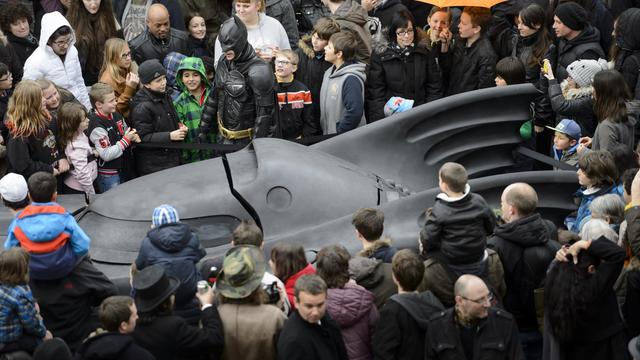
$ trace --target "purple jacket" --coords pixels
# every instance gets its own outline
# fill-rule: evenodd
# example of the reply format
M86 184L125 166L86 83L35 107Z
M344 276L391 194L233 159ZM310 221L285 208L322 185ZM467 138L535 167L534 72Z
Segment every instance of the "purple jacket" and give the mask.
M340 327L347 350L349 360L368 360L373 359L371 340L374 329L379 317L378 311L375 305L375 298L373 294L364 288L349 281L343 289L337 288L332 288L328 289L327 305L327 310L331 317Z

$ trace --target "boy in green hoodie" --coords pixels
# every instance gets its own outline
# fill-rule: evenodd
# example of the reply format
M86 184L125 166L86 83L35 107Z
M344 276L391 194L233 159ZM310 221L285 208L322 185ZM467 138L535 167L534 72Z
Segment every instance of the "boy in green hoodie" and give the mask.
M207 77L204 64L200 58L196 57L187 57L181 61L177 74L176 81L181 91L180 95L173 102L180 121L188 128L188 133L184 140L185 143L194 143L197 137L200 125L203 108L210 93L211 85ZM210 158L214 155L212 151L200 150L182 150L182 156L184 163L188 163ZM211 132L209 136L211 143L215 143L215 133Z

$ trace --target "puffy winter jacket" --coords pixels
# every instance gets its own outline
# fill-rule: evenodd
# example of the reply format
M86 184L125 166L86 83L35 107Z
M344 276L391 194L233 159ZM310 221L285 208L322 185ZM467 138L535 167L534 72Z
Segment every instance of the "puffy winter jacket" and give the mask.
M369 122L384 118L384 107L389 98L396 96L414 100L414 107L442 97L442 81L441 70L435 58L423 45L419 44L408 53L396 51L392 46L382 46L374 50L370 64L367 87L367 99L369 110L368 118Z
M196 291L196 285L201 276L195 264L203 258L206 254L198 238L188 225L183 223L170 223L151 229L141 243L140 250L135 262L136 266L139 270L158 263L163 266L167 274L176 277L180 280L180 286L176 293L176 306L181 307L192 300Z
M375 298L373 294L361 286L351 283L347 283L342 289L338 288L332 288L328 289L327 302L327 310L331 317L340 327L349 358L349 360L365 360L372 359L372 351L371 340L374 328L378 320L379 316L378 311L375 305Z
M42 26L40 35L39 46L25 62L23 78L34 80L45 78L53 82L57 85L71 92L79 102L88 109L92 109L83 77L77 50L74 45L75 41L75 34L66 18L58 12L52 12L44 15L42 19ZM54 32L62 26L68 26L71 30L71 41L64 59L54 53L53 49L47 43Z
M98 172L96 159L92 156L93 152L92 148L87 137L83 132L79 132L73 140L66 146L65 151L68 160L73 167L69 172L69 175L65 178L64 183L69 187L75 190L84 192L87 194L96 194L92 183L97 177Z
M313 126L307 126L303 128L303 135L308 136L321 134L320 121L320 94L324 73L333 65L324 59L324 50L319 52L315 52L311 43L311 35L305 35L299 42L297 52L299 59L298 67L294 78L308 87L311 92L312 104Z
M483 35L468 48L464 39L457 38L449 52L445 57L445 73L448 74L446 96L489 87L495 86L495 68L497 61L497 56L489 39Z
M130 118L141 139L142 142L153 142L170 143L170 132L179 129L178 116L171 101L166 94L160 94L152 91L146 88L142 88L136 95L132 101ZM180 165L180 151L178 150L159 148L136 148L136 158L137 168L140 175L144 175L165 169Z

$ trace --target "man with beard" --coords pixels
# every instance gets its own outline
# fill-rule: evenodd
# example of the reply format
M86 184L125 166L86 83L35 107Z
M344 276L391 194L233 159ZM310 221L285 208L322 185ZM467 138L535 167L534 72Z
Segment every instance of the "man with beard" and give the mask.
M275 97L273 88L274 80L273 72L270 66L256 55L255 49L247 42L247 28L236 15L222 23L218 37L223 52L217 65L214 83L216 87L207 101L204 109L198 138L200 142L205 142L212 125L217 125L219 134L218 142L224 144L248 144L253 138L267 136L272 125L273 113L275 106Z

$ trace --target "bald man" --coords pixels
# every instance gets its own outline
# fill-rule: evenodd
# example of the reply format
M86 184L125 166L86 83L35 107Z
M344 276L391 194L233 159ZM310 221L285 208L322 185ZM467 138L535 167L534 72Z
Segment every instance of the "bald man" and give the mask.
M159 3L165 6L171 15L171 27L180 30L186 30L181 5L179 0L112 0L112 4L114 15L121 25L125 36L125 40L130 41L144 31L146 27L146 14L149 7L153 4Z
M482 279L473 275L461 275L454 285L455 301L455 306L439 313L430 319L427 329L425 353L426 360L439 359L524 359L518 336L518 328L511 314L503 310L492 307L493 296Z
M133 59L139 64L147 60L156 59L162 63L167 54L171 52L177 52L185 55L190 56L188 41L188 34L183 31L171 28L170 21L171 16L167 8L160 3L149 6L146 17L146 30L131 40L129 45L131 49Z
M493 235L488 241L487 245L498 253L504 268L504 274L507 291L504 297L504 303L505 309L512 313L519 327L522 347L527 356L540 358L542 354L542 337L538 330L538 325L534 300L534 290L539 287L545 277L547 268L560 246L557 240L557 231L555 226L552 222L545 220L537 213L538 199L536 191L529 185L525 183L514 183L505 188L501 197L502 218L505 223L496 227Z

